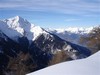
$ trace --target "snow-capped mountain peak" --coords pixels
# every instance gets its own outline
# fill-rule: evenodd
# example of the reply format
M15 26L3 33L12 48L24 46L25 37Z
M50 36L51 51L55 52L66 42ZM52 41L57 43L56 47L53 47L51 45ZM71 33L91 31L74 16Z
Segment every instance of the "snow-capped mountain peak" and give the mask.
M10 27L14 28L19 27L23 27L29 25L31 25L27 20L22 18L23 17L17 16L15 16L15 17L3 20L5 21L3 22L6 22L9 26Z
M36 25L32 24L25 19L23 19L23 18L19 16L15 16L15 17L3 20L4 21L0 21L0 31L1 29L3 33L4 32L6 35L15 40L16 35L17 36L20 37L24 36L28 38L28 40L35 40L40 34L45 33L46 33L46 31L40 27L38 26L34 26Z
M12 20L15 21L13 20L18 21L22 20L20 21L25 20L23 18L19 16L15 16L15 17L10 18L7 20Z

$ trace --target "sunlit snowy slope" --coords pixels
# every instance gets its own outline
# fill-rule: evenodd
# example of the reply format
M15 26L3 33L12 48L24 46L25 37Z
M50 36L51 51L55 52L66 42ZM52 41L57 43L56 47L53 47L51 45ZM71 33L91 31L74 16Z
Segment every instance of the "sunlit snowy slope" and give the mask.
M100 51L91 56L85 59L76 60L74 61L66 62L52 66L44 69L40 70L39 71L28 74L26 75L100 75Z

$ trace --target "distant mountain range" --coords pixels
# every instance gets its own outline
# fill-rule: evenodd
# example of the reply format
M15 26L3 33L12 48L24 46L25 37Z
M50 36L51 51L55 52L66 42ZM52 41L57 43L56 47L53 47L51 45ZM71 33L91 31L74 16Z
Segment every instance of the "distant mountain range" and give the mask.
M61 29L47 29L47 31L49 31L51 33L55 34L61 38L67 41L73 42L73 43L81 45L79 42L80 38L80 37L85 36L87 36L88 33L92 31L91 30L94 28L92 27L88 28L84 28L80 27L82 28L74 27L67 27L69 28Z
M26 64L29 63L34 64L38 65L37 66L34 70L29 70L31 71L37 70L45 67L49 65L48 64L53 58L53 57L57 52L64 51L65 53L68 57L68 59L66 59L66 61L70 59L70 60L79 59L87 57L91 55L91 51L90 50L86 48L73 43L68 41L61 38L57 35L54 34L59 32L52 31L48 31L38 26L36 26L33 24L32 24L25 19L19 16L17 16L15 17L3 20L0 20L0 69L1 73L0 75L2 75L4 71L8 71L7 68L8 64L10 60L10 57L14 58L18 57L19 53L21 52L25 54L28 53L31 57L30 61L33 61L31 62L27 61ZM25 59L23 58L21 58L21 61ZM25 64L24 62L20 62L23 63ZM11 68L10 71L12 71ZM65 32L67 33L66 30Z

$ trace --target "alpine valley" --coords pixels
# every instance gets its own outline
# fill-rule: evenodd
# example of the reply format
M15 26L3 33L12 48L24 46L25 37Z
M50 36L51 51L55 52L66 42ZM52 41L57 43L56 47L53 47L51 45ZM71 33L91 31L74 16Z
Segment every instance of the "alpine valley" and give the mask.
M74 44L75 42L74 43L70 41L70 43L67 39L70 38L70 37L66 35L67 38L66 41L63 37L63 36L61 37L54 32L55 31L45 30L45 29L38 26L36 26L33 24L32 24L25 19L19 16L17 16L15 17L3 20L0 20L0 75L25 75L27 73L35 71L46 67L51 65L65 61L74 60L83 58L87 57L91 55L91 51L85 47L79 46L81 45Z

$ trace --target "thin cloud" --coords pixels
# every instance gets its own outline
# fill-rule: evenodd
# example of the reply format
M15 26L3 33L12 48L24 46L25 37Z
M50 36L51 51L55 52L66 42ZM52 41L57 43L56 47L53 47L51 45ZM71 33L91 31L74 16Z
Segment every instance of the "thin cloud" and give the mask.
M79 14L83 15L87 14L86 15L90 14L93 15L99 13L100 13L100 5L99 7L100 1L98 0L92 0L94 1L88 0L2 0L0 3L0 8L7 9L19 10L34 11L49 11L61 13L68 14Z

